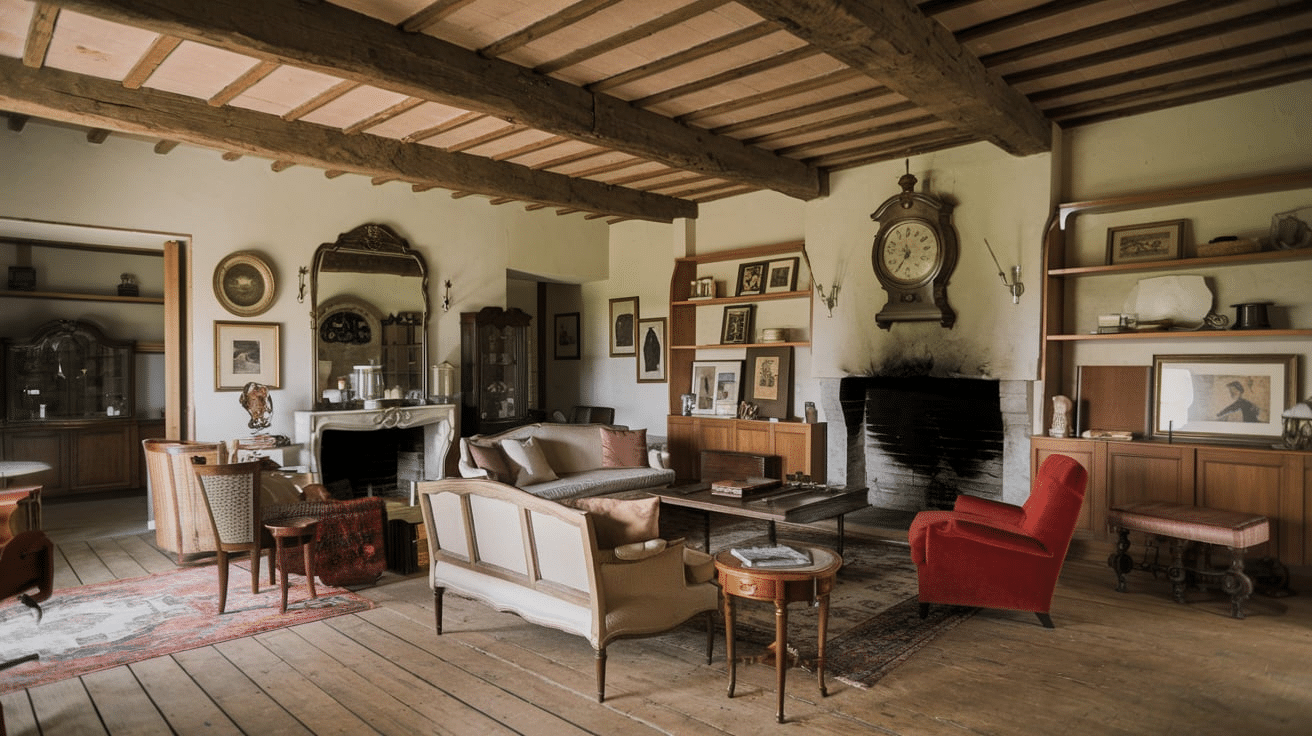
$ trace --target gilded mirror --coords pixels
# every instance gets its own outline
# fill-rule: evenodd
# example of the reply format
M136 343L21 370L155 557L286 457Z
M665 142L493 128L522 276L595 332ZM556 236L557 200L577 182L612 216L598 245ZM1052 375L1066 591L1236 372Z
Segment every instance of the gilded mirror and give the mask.
M312 341L316 356L313 381L315 401L319 408L360 408L359 394L355 386L356 366L378 366L385 401L391 404L423 404L426 398L427 326L429 311L427 266L421 254L410 249L409 243L384 224L365 224L339 236L336 241L318 246L311 269Z

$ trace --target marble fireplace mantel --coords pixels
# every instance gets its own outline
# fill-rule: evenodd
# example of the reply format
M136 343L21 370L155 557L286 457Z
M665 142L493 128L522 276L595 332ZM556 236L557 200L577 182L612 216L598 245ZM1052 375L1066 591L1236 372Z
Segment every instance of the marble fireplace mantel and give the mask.
M295 440L306 447L309 458L309 469L317 477L321 477L320 453L323 433L328 430L365 431L422 427L424 432L424 478L431 480L444 478L444 461L453 440L457 406L451 404L390 407L379 409L328 411L294 411Z

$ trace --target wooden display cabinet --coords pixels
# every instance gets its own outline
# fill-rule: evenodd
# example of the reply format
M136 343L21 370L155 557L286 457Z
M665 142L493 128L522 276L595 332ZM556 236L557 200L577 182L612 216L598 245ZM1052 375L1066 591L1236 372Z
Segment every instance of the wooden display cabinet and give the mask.
M503 431L528 423L529 395L529 360L528 345L531 316L521 310L487 307L476 313L461 313L462 348L462 435L489 434Z
M784 476L799 472L809 475L817 483L827 483L827 425L823 423L776 422L713 417L672 415L667 418L669 449L673 468L680 480L692 481L700 479L699 459L702 450L717 450L781 456Z

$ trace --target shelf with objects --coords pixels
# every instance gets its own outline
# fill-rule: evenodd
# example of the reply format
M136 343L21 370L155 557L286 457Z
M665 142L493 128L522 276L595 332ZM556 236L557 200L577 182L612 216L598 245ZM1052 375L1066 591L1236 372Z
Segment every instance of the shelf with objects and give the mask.
M461 431L465 436L500 432L529 422L529 360L531 315L516 308L485 307L478 312L461 313L461 346L462 356L461 379L462 411Z
M0 297L16 299L41 299L61 301L86 301L129 304L164 305L164 296L141 295L138 279L142 274L154 274L160 270L159 260L164 257L164 250L18 238L3 236L0 240L0 253L4 253L9 261L7 290L0 291ZM120 273L118 284L101 289L89 280L103 278L103 273ZM69 258L77 258L77 268L69 268ZM65 255L70 251L77 252L76 256Z
M792 241L676 258L670 290L669 386L667 427L672 465L681 480L697 479L700 450L710 449L780 456L786 474L802 473L821 483L825 474L825 425L798 423L791 398L798 350L809 351L812 326L811 275L803 241ZM749 416L739 416L744 407Z

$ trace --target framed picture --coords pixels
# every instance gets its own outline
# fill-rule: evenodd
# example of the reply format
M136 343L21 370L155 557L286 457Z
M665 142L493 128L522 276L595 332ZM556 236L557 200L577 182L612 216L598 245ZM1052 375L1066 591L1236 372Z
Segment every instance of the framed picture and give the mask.
M638 320L637 383L656 383L665 382L667 378L666 369L667 360L666 341L666 318L647 318Z
M747 375L744 400L756 404L759 418L774 418L788 420L792 413L792 380L791 373L792 347L753 347L746 350Z
M765 293L774 293L795 291L798 279L798 271L799 257L793 257L769 262L765 284Z
M690 282L690 294L689 299L695 300L702 299L710 299L716 297L716 287L714 278L709 276L699 278Z
M765 293L765 284L769 263L761 260L761 262L740 263L735 294L736 296L757 295Z
M275 295L275 281L271 268L261 256L252 251L238 251L222 259L215 269L213 280L213 287L217 300L228 312L241 317L252 317L264 313L272 306Z
M692 392L695 396L692 414L736 416L741 393L742 361L694 361L692 365Z
M611 299L609 303L609 353L611 357L631 356L636 355L636 334L639 305L639 300L637 296Z
M739 305L726 307L723 314L721 338L720 344L746 344L752 342L754 325L754 317L755 305Z
M1298 399L1298 356L1293 354L1255 355L1174 355L1154 356L1153 436L1215 440L1268 442L1282 437L1282 412Z
M554 334L554 359L559 360L579 360L581 356L580 333L580 312L555 314L553 330Z
M1179 259L1182 253L1182 241L1187 220L1175 220L1112 228L1108 228L1108 263L1113 265Z
M259 383L274 389L281 387L280 368L280 324L274 323L215 321L215 388L219 391L241 391L251 382Z

